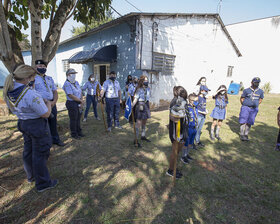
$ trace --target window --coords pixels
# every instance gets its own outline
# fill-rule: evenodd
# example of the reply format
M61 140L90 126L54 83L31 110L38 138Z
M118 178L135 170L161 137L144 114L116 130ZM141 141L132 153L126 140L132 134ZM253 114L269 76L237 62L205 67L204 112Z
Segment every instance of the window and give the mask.
M233 70L234 66L228 66L227 77L232 77Z
M63 67L63 71L66 72L70 67L68 59L64 59L66 60L62 60Z
M153 61L152 70L158 71L160 72L164 75L172 75L174 71L175 57L175 55L171 55L154 52L153 55Z

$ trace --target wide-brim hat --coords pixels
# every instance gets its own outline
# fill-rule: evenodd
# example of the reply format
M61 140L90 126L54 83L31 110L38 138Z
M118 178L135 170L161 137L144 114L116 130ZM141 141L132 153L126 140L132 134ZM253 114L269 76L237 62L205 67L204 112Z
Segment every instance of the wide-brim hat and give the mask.
M261 81L262 80L258 77L254 77L252 80L253 83L260 83Z
M221 92L223 91L227 91L228 90L224 87L223 87L219 89L218 89L215 94L216 95Z
M66 75L75 74L78 72L74 71L76 70L71 68L66 71Z

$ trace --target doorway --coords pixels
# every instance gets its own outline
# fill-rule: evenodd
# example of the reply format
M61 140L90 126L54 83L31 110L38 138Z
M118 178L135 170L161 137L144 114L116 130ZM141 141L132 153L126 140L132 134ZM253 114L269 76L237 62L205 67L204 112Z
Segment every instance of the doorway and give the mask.
M106 66L104 65L100 66L99 67L100 80L100 84L103 85L103 84L106 79Z

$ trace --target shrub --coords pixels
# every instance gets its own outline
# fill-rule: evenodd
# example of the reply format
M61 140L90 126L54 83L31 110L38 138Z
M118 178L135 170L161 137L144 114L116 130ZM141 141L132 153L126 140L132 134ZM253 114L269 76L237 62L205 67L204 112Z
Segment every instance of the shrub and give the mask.
M268 82L264 84L261 88L264 92L265 93L267 94L268 92L269 94L272 88L270 82Z

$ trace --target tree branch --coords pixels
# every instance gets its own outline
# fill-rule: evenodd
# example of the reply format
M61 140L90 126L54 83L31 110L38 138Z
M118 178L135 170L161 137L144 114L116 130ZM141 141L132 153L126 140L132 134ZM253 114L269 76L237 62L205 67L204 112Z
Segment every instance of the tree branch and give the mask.
M56 6L56 1L54 0L52 0L52 8L50 16L50 21L49 25L50 27L53 19Z
M73 15L77 6L77 5L79 1L80 0L76 0L76 2L73 8L71 9L72 11L68 17L67 16L66 21L70 19Z

